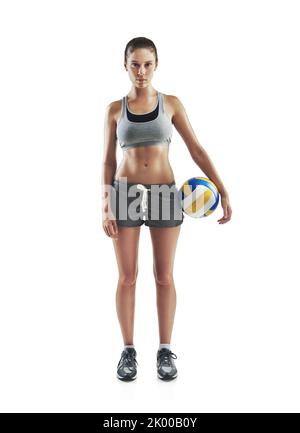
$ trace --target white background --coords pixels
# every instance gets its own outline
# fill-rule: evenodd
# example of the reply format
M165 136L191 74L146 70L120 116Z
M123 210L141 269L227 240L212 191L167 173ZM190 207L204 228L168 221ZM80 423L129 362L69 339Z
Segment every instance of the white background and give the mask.
M2 1L0 10L1 76L1 153L0 157L1 197L0 403L1 411L42 412L153 412L201 412L300 411L299 286L299 48L299 15L296 1L128 1L51 1ZM135 343L138 354L138 379L131 383L122 383L114 376L123 345L115 307L115 296L118 274L112 242L103 232L101 216L101 181L104 115L106 105L130 92L131 83L123 65L123 54L127 41L139 35L153 39L158 51L159 65L152 82L154 89L180 97L199 141L209 154L228 192L233 212L231 221L223 226L216 222L223 214L221 206L210 217L198 220L186 216L181 232L176 253L174 277L177 294L177 306L171 348L177 355L178 378L169 384L158 380L156 374L156 352L159 344L151 243L149 229L142 226L139 251L139 276L136 290ZM170 159L178 186L191 177L204 174L192 159L184 142L174 128ZM118 147L118 163L123 154Z

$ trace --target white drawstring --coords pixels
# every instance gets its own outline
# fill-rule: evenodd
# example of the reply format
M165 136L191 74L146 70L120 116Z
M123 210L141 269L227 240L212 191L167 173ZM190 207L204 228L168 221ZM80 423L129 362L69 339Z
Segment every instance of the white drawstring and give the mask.
M145 212L147 208L147 193L148 189L143 185L141 184L137 184L137 189L142 190L143 192L142 200L141 204L143 212Z

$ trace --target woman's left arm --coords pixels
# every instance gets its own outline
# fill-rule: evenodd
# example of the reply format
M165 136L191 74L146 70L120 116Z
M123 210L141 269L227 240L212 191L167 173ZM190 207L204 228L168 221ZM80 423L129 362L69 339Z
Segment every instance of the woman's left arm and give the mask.
M232 212L228 193L219 176L209 156L206 151L199 142L193 130L183 105L178 97L169 95L170 101L172 103L173 113L172 122L184 141L192 157L192 158L199 167L206 175L210 179L214 182L221 196L221 203L224 213L223 217L217 221L221 224L228 222L231 218Z

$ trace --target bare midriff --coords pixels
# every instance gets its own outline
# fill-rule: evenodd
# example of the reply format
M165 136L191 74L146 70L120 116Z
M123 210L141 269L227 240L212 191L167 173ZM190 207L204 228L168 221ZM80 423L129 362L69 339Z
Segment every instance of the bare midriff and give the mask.
M127 182L132 183L152 184L165 183L171 183L175 181L173 172L168 157L169 147L163 143L152 145L129 148L123 151L123 158L115 174L115 179L119 179L121 177L126 177Z

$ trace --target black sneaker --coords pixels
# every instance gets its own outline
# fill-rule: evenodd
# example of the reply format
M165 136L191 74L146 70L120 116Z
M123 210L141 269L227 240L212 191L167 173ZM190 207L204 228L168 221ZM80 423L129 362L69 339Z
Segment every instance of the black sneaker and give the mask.
M170 350L166 348L163 348L157 351L157 374L160 379L165 380L171 380L177 377L177 370L174 362L173 359L177 359L177 356Z
M133 348L125 348L122 352L120 360L117 367L117 375L118 379L125 381L130 381L136 379L137 375L137 371L136 364L138 364L136 357L137 353L135 349Z

